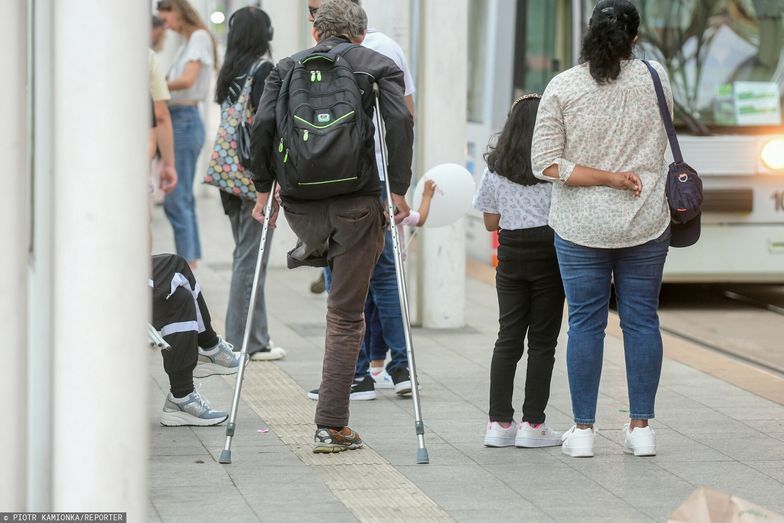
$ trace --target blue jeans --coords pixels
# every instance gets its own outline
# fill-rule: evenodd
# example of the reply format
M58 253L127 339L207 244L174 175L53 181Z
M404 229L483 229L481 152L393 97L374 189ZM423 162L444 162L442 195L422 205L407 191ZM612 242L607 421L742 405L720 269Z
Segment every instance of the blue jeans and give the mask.
M611 249L591 248L575 244L556 235L555 245L569 312L569 324L567 354L567 365L574 420L577 424L594 424L595 418L611 289L614 282L623 337L631 419L647 420L654 417L654 406L662 365L662 344L658 314L658 301L664 263L668 252L671 234L668 228L659 238L634 247Z
M205 139L205 131L197 106L170 106L173 129L176 167L178 178L178 182L174 190L166 196L164 204L165 213L173 228L176 252L185 259L190 262L201 258L201 251L193 190L193 185L198 157Z
M365 329L364 343L370 360L385 360L386 356L388 350L384 341L382 328L378 310L373 300L372 295L369 295L365 304Z
M401 313L397 284L394 256L394 251L391 236L391 232L387 230L385 236L385 242L384 249L374 269L371 279L368 299L372 299L377 311L384 343L390 350L391 360L387 367L388 372L399 367L407 368L408 364L407 359L404 328ZM360 379L369 374L370 355L366 337L362 345L357 361L355 372L355 377Z

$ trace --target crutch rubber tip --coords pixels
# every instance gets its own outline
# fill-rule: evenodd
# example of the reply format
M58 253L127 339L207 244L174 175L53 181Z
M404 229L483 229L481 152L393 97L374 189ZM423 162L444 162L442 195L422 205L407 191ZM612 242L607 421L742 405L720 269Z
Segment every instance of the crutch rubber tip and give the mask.
M219 463L222 464L231 464L231 451L225 449L221 451L219 458Z
M417 464L429 464L429 457L428 452L426 448L420 448L419 450L418 448L417 459Z

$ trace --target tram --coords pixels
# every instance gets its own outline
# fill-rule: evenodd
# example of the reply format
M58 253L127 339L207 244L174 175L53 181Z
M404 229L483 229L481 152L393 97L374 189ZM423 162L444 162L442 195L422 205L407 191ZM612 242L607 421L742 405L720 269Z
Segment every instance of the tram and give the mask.
M633 0L641 14L640 41L634 55L663 63L668 70L675 101L676 124L685 159L703 176L705 197L701 240L688 249L671 249L665 268L665 282L737 282L784 283L784 127L782 104L784 89L784 0ZM584 0L469 0L469 70L467 164L477 179L482 174L488 140L502 128L511 100L522 93L542 92L552 77L578 62L582 35L596 1ZM492 240L484 229L480 214L473 212L467 217L468 251L474 257L490 262L493 254Z

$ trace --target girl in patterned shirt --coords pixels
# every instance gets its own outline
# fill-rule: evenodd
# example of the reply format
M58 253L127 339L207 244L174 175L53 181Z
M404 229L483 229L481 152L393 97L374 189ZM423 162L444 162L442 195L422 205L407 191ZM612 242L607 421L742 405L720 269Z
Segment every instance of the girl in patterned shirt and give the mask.
M530 93L516 100L495 146L490 146L485 158L488 166L484 173L473 206L482 212L487 231L498 231L499 240L496 284L499 307L499 332L492 356L490 383L489 419L484 444L489 447L544 447L561 445L561 434L545 425L545 410L549 397L555 350L561 326L564 303L564 293L555 253L553 231L548 225L551 186L534 177L531 165L531 145L540 96ZM516 425L512 403L516 367L523 355L526 333L528 342L528 359L522 422Z

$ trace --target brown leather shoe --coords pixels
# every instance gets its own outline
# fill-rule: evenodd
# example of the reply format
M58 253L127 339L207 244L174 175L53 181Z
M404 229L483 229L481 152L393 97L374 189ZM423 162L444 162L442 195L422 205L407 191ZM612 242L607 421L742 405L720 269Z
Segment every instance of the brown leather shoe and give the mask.
M334 429L322 428L317 429L314 438L314 453L333 453L362 448L364 444L359 434L348 427L344 427L339 431Z

